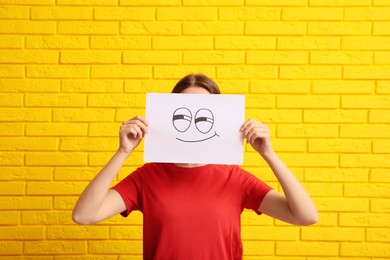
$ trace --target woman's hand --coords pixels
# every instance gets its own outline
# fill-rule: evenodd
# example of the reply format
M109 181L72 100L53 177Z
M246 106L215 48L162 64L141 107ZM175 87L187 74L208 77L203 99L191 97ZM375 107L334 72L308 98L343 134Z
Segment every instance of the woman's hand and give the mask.
M247 142L264 158L274 153L270 137L270 131L267 125L257 121L253 119L249 119L241 126L240 130L243 134L243 138L246 138Z
M138 146L142 139L145 135L147 133L149 124L144 118L140 116L136 116L136 117L122 123L122 126L120 127L120 131L119 135L120 139L120 146L118 150L118 151L123 152L129 154Z

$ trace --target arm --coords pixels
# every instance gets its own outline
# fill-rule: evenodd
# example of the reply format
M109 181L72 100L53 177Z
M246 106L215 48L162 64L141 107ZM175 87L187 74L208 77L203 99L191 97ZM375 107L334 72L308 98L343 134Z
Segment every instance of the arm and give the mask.
M120 129L120 147L111 159L87 186L79 198L73 210L72 217L76 223L84 225L97 223L119 213L124 211L126 207L120 195L115 190L110 190L110 186L125 161L131 154L138 145L147 131L148 122L141 117L137 116L123 123Z
M241 128L243 135L252 146L263 158L271 168L283 189L284 195L274 190L270 191L264 198L259 207L259 211L263 213L291 224L302 225L310 225L316 223L318 220L318 213L314 204L310 196L299 181L277 155L274 151L271 144L269 129L266 125L251 119L246 121Z

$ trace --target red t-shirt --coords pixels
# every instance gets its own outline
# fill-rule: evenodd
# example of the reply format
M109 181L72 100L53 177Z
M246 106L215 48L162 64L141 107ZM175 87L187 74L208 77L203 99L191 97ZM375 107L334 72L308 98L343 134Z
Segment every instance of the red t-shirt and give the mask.
M185 168L169 163L149 163L139 168L112 188L121 195L127 209L122 215L127 217L133 209L143 212L143 249L144 259L206 260L227 259L242 259L242 243L240 233L240 216L244 208L251 209L259 214L258 209L263 198L271 188L254 176L237 166L219 165L208 165L191 168Z

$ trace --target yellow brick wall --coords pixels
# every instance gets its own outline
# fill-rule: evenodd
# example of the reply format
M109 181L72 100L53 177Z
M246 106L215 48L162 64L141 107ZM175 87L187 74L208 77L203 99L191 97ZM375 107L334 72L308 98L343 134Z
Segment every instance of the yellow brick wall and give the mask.
M71 210L79 194L117 148L118 131L120 123L136 114L144 114L145 92L169 92L176 81L187 73L200 72L215 78L224 93L238 93L247 95L247 115L269 124L275 149L296 174L313 197L320 213L320 222L313 227L296 227L245 211L242 218L242 235L244 242L244 259L293 260L350 259L390 259L390 0L168 0L0 0L0 258L8 259L142 259L142 214L135 212L127 219L117 216L98 225L85 227L75 225L71 219ZM247 146L244 167L275 187L280 188L267 165ZM117 178L121 179L142 162L142 146L127 162Z

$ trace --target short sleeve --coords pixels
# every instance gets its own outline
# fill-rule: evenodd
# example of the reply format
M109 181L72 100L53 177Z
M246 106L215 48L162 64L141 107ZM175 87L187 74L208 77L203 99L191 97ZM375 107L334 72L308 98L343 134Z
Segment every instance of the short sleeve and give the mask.
M126 218L133 210L138 210L142 211L142 202L141 198L142 186L142 168L138 168L138 169L129 175L124 179L114 186L112 189L119 193L123 200L126 206L126 211L122 212L121 215Z
M262 181L250 173L240 168L239 169L240 173L240 177L242 196L242 209L246 208L247 209L251 209L260 215L262 213L258 210L262 201L266 195L272 188Z

